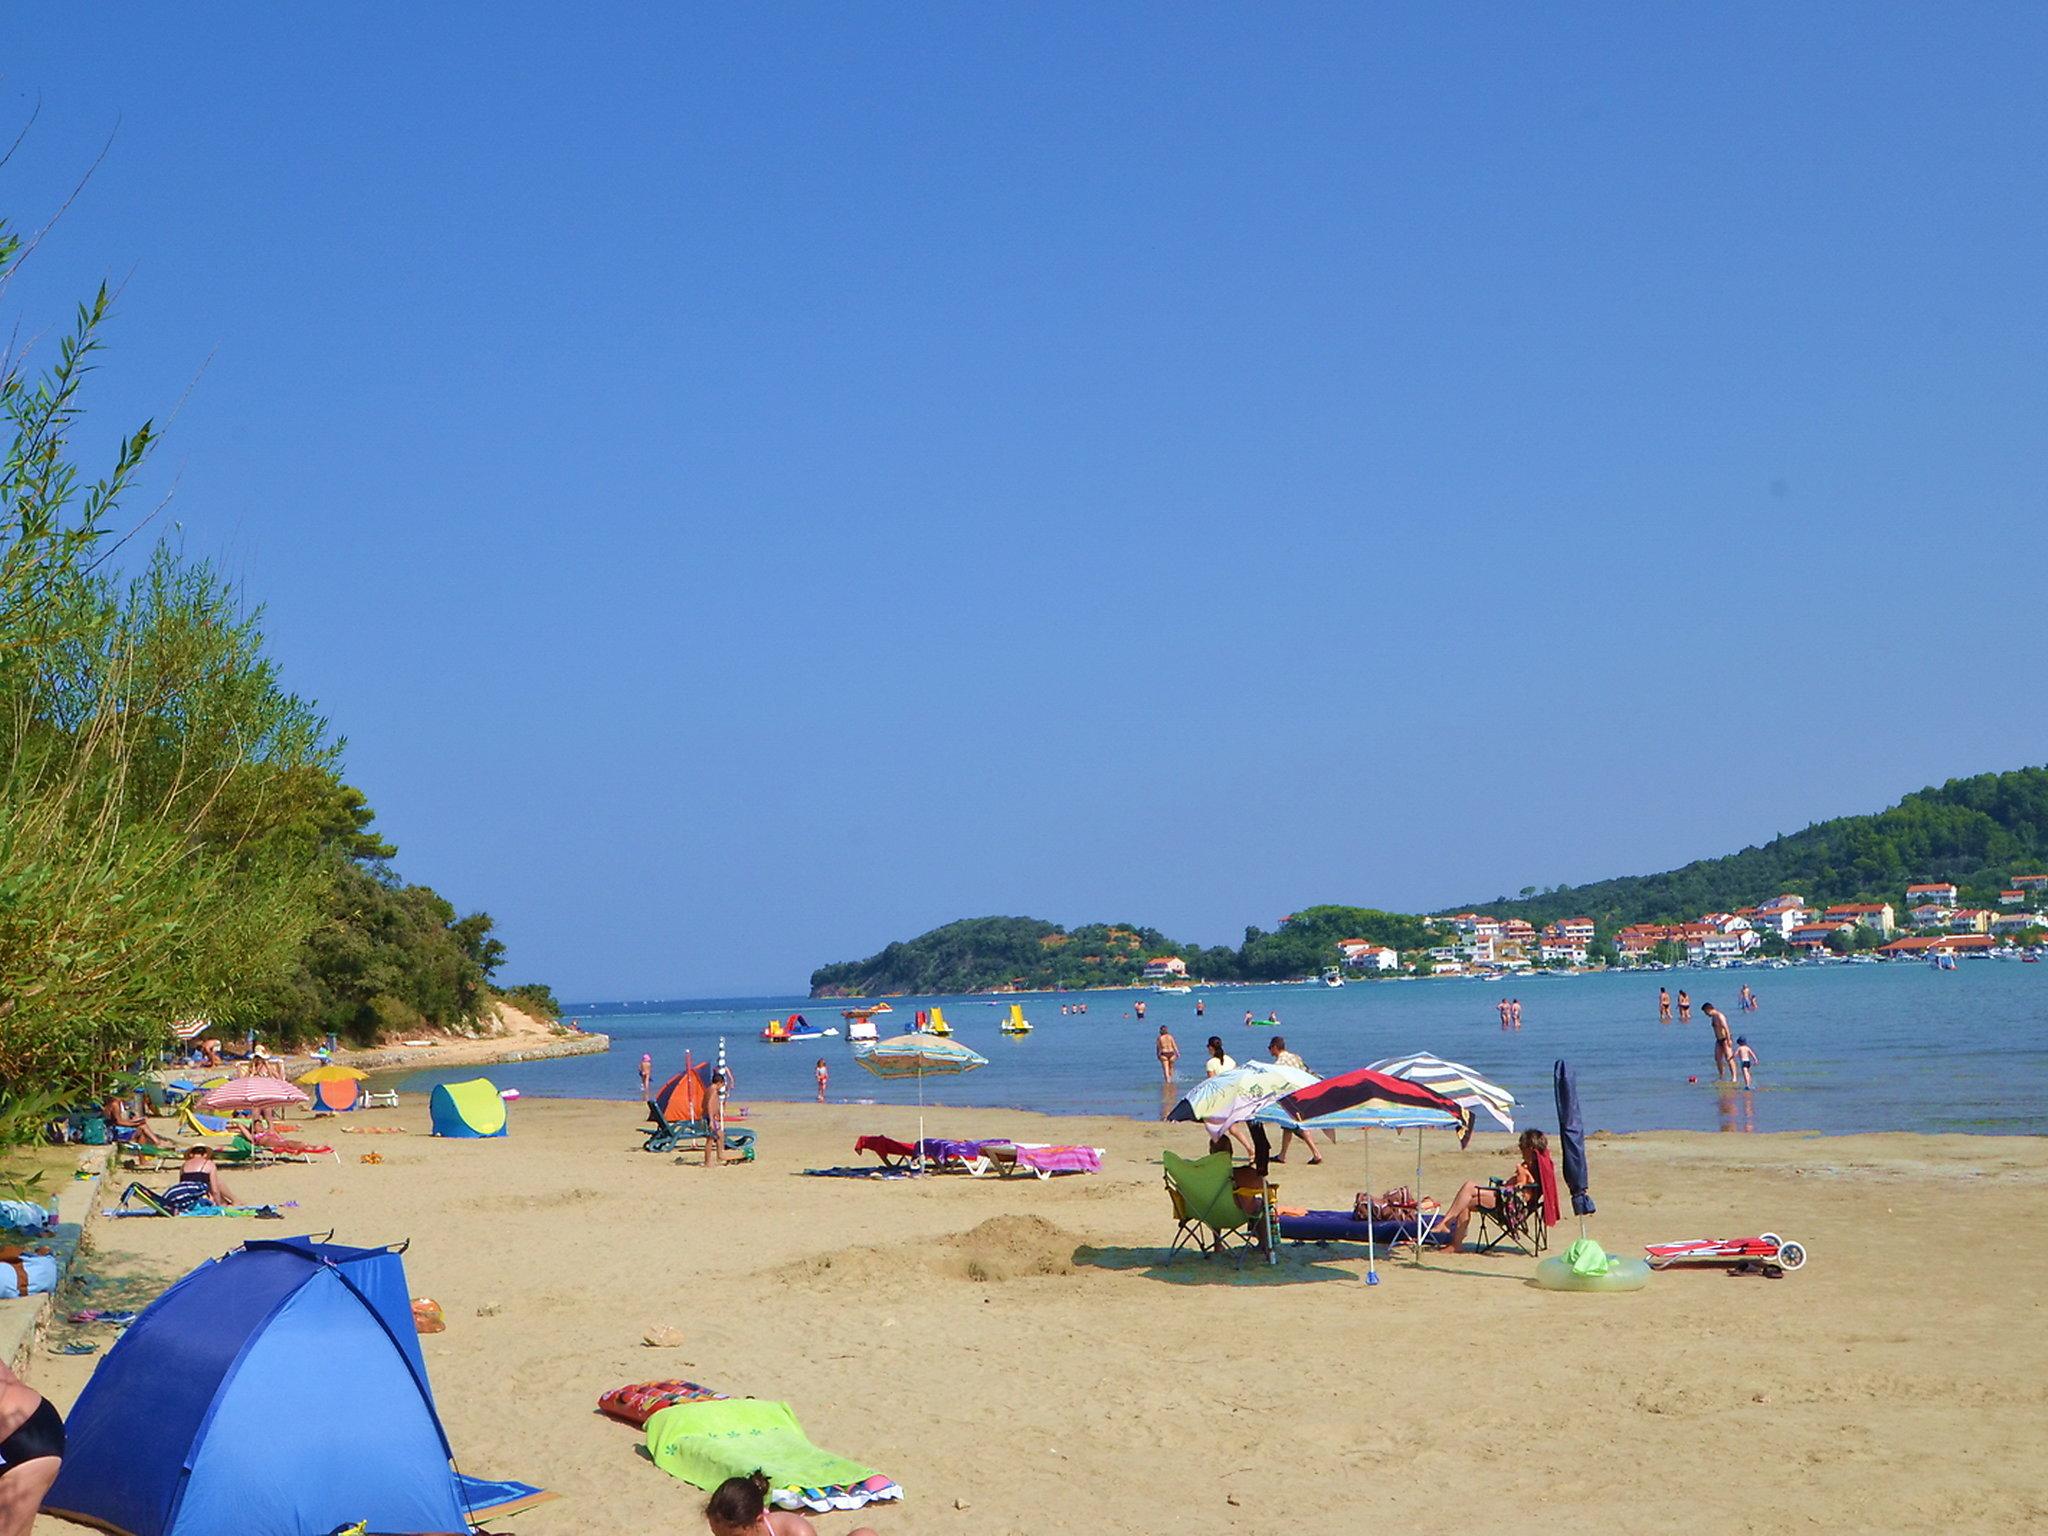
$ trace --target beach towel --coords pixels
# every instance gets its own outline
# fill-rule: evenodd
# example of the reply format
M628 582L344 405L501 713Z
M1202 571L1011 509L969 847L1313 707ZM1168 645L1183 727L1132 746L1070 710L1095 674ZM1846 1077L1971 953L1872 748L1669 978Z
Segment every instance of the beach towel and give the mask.
M458 1495L473 1522L508 1516L559 1496L553 1493L520 1481L487 1479L457 1473Z
M1095 1173L1101 1170L1100 1150L1093 1147L1017 1144L1015 1160L1018 1166L1037 1172L1052 1173L1078 1172Z
M656 1412L680 1402L723 1400L726 1395L690 1381L678 1379L665 1379L618 1387L604 1394L598 1400L598 1410L608 1416L636 1427L643 1427Z
M885 1166L860 1165L820 1168L809 1168L802 1171L806 1176L857 1179L907 1179L915 1176L915 1170L899 1166Z
M0 1228L36 1236L56 1226L58 1218L54 1207L47 1209L31 1201L10 1198L0 1200Z
M901 1486L872 1469L817 1448L806 1438L787 1403L753 1399L729 1399L679 1403L656 1412L647 1422L647 1448L655 1464L671 1475L708 1492L730 1477L764 1471L771 1484L770 1501L776 1508L816 1512L857 1509L871 1503L901 1500Z
M1548 1151L1538 1151L1535 1170L1541 1193L1542 1221L1546 1227L1557 1225L1561 1221L1562 1209L1557 1173Z

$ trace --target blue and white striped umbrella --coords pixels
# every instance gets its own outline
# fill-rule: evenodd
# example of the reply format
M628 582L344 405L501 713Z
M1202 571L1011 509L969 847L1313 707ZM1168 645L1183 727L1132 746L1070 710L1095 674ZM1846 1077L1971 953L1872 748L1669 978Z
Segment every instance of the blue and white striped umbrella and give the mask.
M1483 1109L1510 1133L1516 1130L1511 1112L1517 1102L1511 1092L1484 1078L1470 1067L1425 1053L1416 1054L1374 1062L1368 1069L1426 1086L1472 1111Z

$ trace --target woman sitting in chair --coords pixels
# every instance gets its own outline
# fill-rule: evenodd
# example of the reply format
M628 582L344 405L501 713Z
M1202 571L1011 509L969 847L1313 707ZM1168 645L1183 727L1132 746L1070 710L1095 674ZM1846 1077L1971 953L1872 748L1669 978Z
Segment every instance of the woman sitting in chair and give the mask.
M1443 1213L1442 1222L1446 1247L1454 1252L1461 1246L1474 1209L1492 1211L1498 1209L1501 1185L1514 1189L1533 1189L1539 1186L1538 1165L1548 1157L1546 1136L1542 1131L1531 1129L1521 1133L1518 1142L1520 1161L1508 1179L1481 1184L1470 1181L1464 1183Z

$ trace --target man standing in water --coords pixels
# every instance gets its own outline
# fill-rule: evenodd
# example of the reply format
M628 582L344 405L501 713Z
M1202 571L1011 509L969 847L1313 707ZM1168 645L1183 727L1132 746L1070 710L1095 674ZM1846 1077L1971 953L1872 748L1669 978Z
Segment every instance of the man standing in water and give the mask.
M1712 1026L1715 1040L1714 1049L1717 1080L1736 1081L1735 1058L1731 1031L1724 1014L1714 1004L1708 1003L1703 1006L1703 1013Z
M1659 995L1659 1017L1660 1023L1670 1023L1672 1019L1671 999L1668 989L1660 986Z
M651 1100L651 1078L652 1072L651 1055L644 1053L639 1062L639 1078L642 1100Z
M1170 1085L1175 1081L1175 1066L1179 1053L1177 1042L1167 1025L1161 1024L1155 1049L1162 1068L1163 1082Z
M1136 1001L1134 1006L1137 1020L1141 1022L1145 1020L1147 1009L1147 1005L1142 999Z
M1686 990L1680 989L1677 995L1678 1011L1678 1018L1680 1022L1686 1022L1690 1020L1691 1012L1691 1001Z
M1509 1001L1509 1017L1512 1028L1519 1030L1522 1025L1522 1009L1518 997Z

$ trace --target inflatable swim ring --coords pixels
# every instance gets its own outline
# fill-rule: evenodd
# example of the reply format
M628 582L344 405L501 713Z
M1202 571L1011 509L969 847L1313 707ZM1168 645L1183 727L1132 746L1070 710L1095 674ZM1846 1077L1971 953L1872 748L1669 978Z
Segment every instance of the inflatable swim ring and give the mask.
M1534 1279L1539 1286L1552 1291L1632 1291L1641 1289L1648 1283L1651 1272L1648 1262L1642 1259L1614 1258L1604 1273L1587 1275L1576 1272L1563 1257L1554 1256L1538 1262Z

